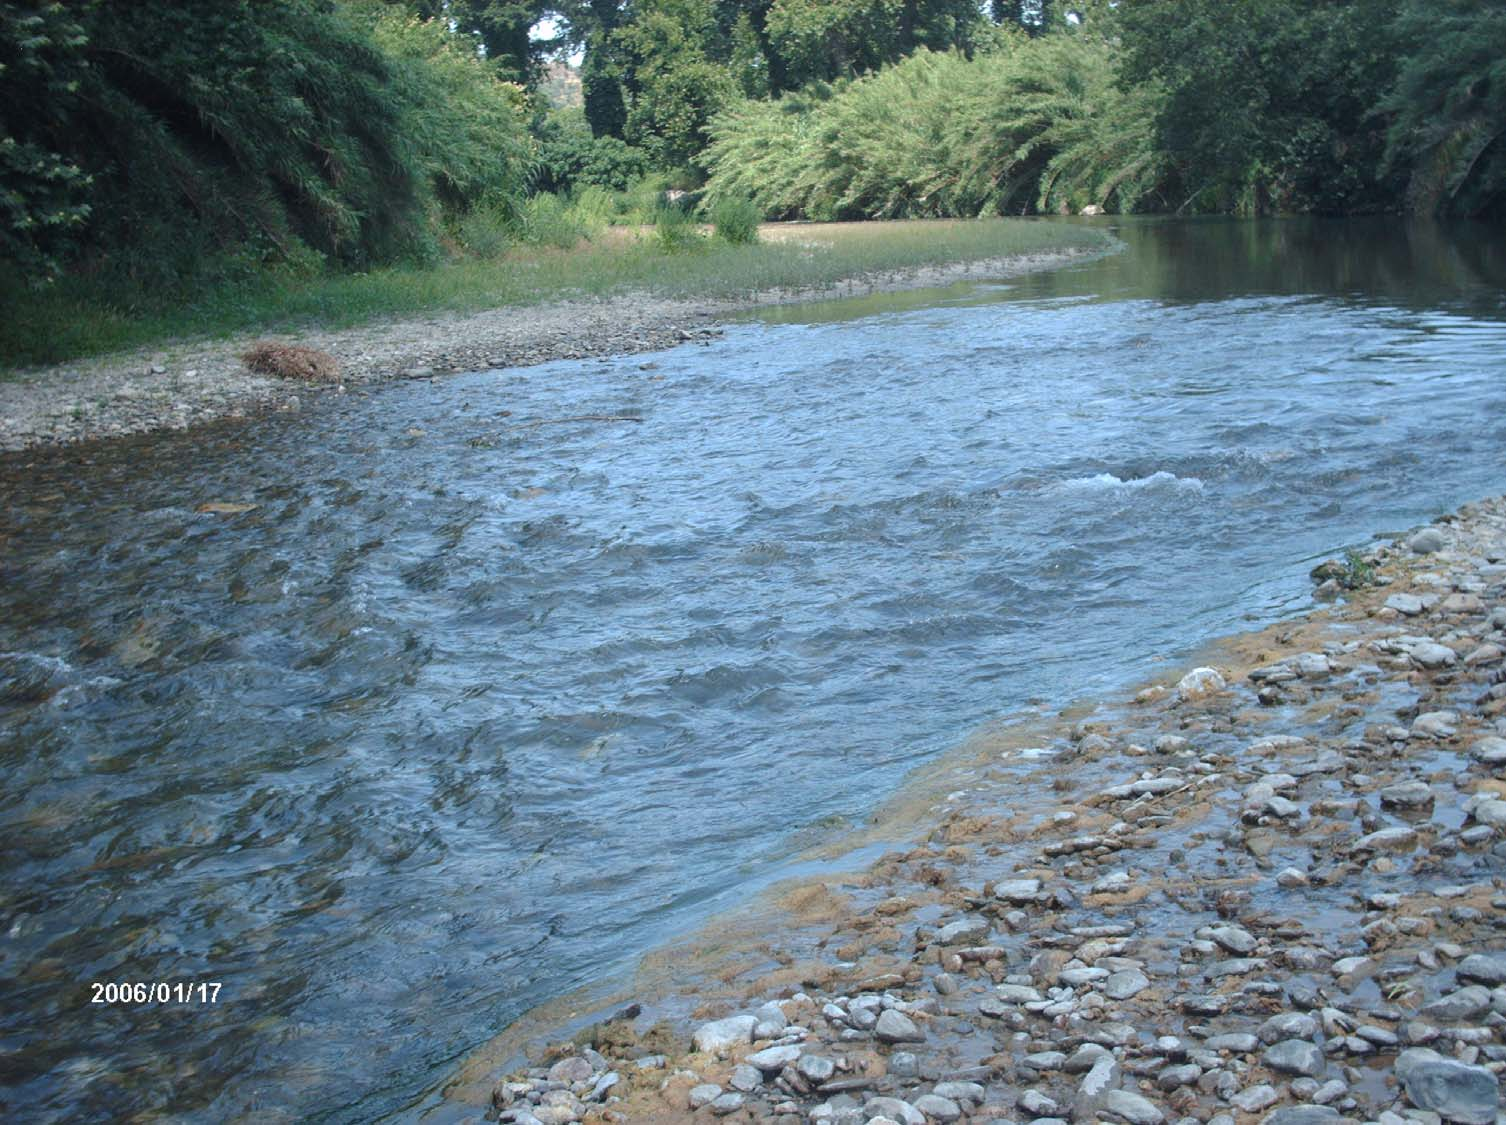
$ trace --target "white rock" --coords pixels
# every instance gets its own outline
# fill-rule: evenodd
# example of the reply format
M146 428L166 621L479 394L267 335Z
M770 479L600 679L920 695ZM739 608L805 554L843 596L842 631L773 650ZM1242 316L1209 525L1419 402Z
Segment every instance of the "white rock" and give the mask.
M1217 670L1207 667L1200 667L1191 671L1180 680L1176 689L1179 698L1185 702L1197 701L1227 689L1227 684L1223 677Z

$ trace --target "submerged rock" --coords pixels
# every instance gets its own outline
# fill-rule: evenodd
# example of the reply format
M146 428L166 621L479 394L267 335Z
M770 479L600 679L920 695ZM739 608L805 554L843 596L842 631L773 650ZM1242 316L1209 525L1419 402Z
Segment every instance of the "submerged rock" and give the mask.
M1457 1060L1446 1058L1427 1048L1413 1048L1402 1052L1395 1062L1395 1073L1409 1100L1420 1109L1433 1111L1450 1120L1468 1125L1492 1125L1501 1101L1496 1076L1484 1067L1468 1065Z

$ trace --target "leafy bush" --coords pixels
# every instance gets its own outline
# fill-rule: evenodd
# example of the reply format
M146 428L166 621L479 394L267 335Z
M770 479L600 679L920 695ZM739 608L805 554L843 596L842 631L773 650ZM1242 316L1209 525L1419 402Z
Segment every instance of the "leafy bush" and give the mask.
M612 136L594 137L581 109L557 109L536 123L534 129L539 141L538 163L534 180L536 189L553 192L575 192L591 187L623 192L647 172L648 153Z
M1118 86L1114 49L1110 41L1083 30L1033 38L1018 34L997 36L995 50L974 58L921 51L897 65L851 82L772 102L744 103L713 121L707 159L712 174L706 193L713 207L727 199L750 198L767 213L780 217L835 219L970 216L1040 210L1077 209L1089 203L1130 211L1155 192L1166 170L1154 143L1154 120L1160 94L1154 83L1128 92Z
M731 244L738 245L757 243L759 235L759 226L763 217L756 204L746 199L722 198L710 207L710 218L714 226L716 236Z
M655 239L660 249L668 253L681 253L701 248L704 241L694 217L689 210L669 203L660 206L654 215Z

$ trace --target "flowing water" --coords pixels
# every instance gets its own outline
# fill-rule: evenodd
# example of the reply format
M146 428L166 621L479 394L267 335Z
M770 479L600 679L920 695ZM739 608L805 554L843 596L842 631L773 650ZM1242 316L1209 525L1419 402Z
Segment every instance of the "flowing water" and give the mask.
M1210 638L1305 606L1312 558L1506 486L1506 258L1492 237L1385 223L1124 223L1121 255L1006 283L798 308L735 326L712 346L383 387L292 416L0 463L0 865L0 1092L9 1118L359 1119L406 1112L463 1054L532 1005L599 976L776 875L799 849L860 821L906 774L992 717L1114 689ZM92 982L219 982L217 1003L93 1004ZM203 514L205 502L255 507Z

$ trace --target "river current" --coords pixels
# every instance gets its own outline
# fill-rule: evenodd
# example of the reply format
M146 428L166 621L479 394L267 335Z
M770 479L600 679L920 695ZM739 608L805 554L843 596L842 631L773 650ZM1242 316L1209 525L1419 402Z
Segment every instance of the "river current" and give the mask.
M1306 608L1312 560L1506 487L1506 262L1498 233L1356 222L1119 223L1121 254L1011 281L789 308L732 326L717 342L648 355L471 374L323 399L304 413L0 462L0 1099L9 1118L363 1119L407 1113L466 1053L530 1007L609 972L776 876L802 849L860 823L906 776L993 718L1114 690L1218 636ZM219 982L217 1003L92 1004L91 982Z

